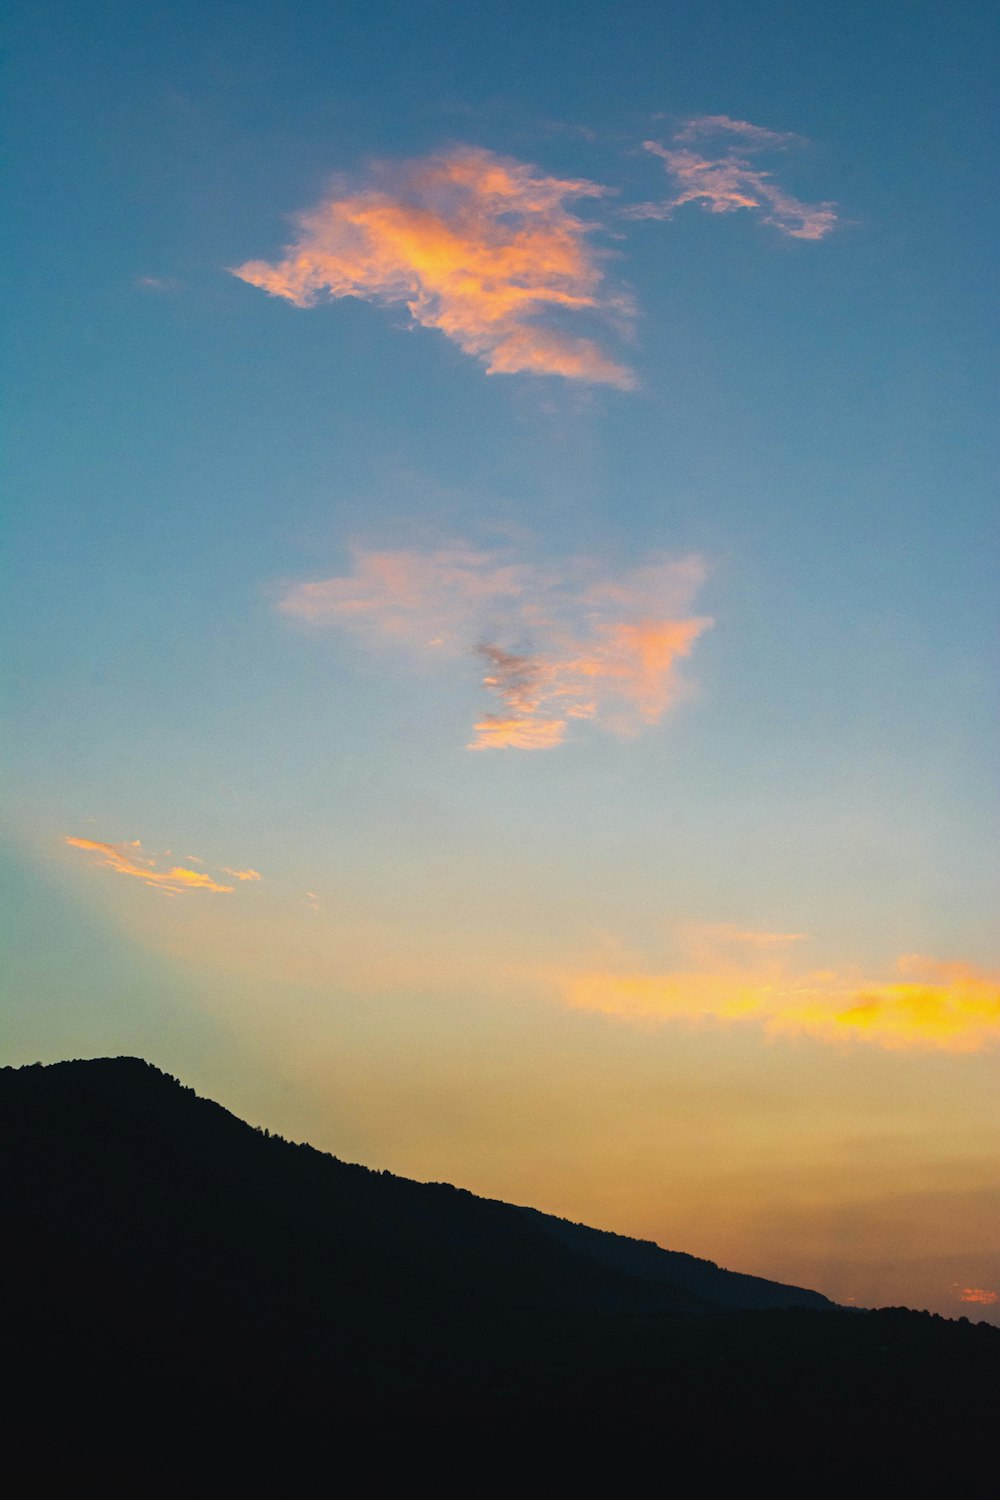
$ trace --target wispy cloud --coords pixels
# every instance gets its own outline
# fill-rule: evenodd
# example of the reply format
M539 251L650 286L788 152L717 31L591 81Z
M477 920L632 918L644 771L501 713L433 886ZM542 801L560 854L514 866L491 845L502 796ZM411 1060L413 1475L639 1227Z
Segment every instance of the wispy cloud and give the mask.
M828 1041L862 1040L888 1049L922 1048L967 1053L1000 1041L1000 976L960 962L944 962L912 954L898 959L895 978L873 981L848 971L809 969L795 970L781 954L769 951L768 935L740 935L760 951L757 962L735 960L719 951L712 966L658 973L597 970L567 971L553 977L564 1000L572 1006L632 1020L713 1024L753 1023L772 1036L804 1034Z
M537 570L492 552L459 544L426 551L415 549L375 550L353 547L350 573L293 586L280 601L279 609L313 623L336 625L417 649L432 648L449 652L468 649L470 624L486 612L521 608L521 601L540 586Z
M529 165L477 148L461 146L423 159L376 168L367 187L336 193L297 219L298 234L279 262L251 261L233 270L238 278L304 308L323 298L357 297L386 304L404 304L417 324L440 330L466 352L483 361L489 374L527 372L630 389L635 383L631 370L608 355L594 339L566 329L566 320L585 313L627 317L627 302L607 289L600 257L586 238L593 227L566 207L573 200L601 197L607 190L589 181L545 176Z
M133 283L138 289L149 292L166 294L177 292L181 288L181 284L175 277L161 277L149 275L135 276Z
M340 628L426 657L479 659L482 684L500 705L477 721L469 748L547 749L562 744L574 722L594 720L613 732L629 735L659 720L684 689L675 668L712 621L685 614L706 573L701 559L659 557L614 577L602 576L592 561L582 558L542 567L460 544L430 551L402 550L381 552L355 549L350 574L295 586L280 600L279 609L310 622Z
M699 117L686 121L673 135L668 146L652 140L643 143L646 150L662 159L675 191L666 200L636 205L625 210L627 217L666 219L685 203L700 202L708 212L719 214L745 209L759 212L763 221L790 237L807 240L822 240L838 222L835 206L828 202L810 205L795 198L776 182L771 171L754 164L749 158L764 153L772 153L803 142L795 135L781 134L724 115Z
M221 867L223 873L243 882L250 881L258 881L262 879L260 872L251 868L241 869L237 869L229 867Z
M66 835L65 844L95 855L94 864L143 881L146 885L175 894L195 890L202 890L218 893L232 893L235 888L219 882L207 873L182 866L157 867L164 861L144 854L140 840L118 843L110 843ZM223 869L222 873L234 875L239 879L260 879L256 871L237 872ZM192 862L204 862L189 856Z
M689 942L700 940L712 944L722 943L744 945L757 949L768 949L783 948L795 943L806 941L808 935L803 933L788 933L740 929L732 924L711 924L692 929L689 935Z
M741 142L746 150L772 149L804 144L803 138L793 133L778 132L724 115L706 115L692 117L683 122L672 134L673 142L691 142L707 138L734 137Z

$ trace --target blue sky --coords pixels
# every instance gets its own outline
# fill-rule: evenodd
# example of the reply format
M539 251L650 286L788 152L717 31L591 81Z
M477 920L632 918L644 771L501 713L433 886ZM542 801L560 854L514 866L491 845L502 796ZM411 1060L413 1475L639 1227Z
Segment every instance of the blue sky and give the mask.
M6 606L10 883L15 911L11 1061L140 1048L253 1117L374 1163L517 1197L765 1272L826 1277L824 1291L956 1309L961 1288L1000 1291L983 1205L991 1201L989 1092L1000 1018L997 941L994 364L986 250L996 238L989 103L996 51L986 5L798 5L410 5L25 7L15 13L7 72L13 140ZM637 1142L704 1141L701 1176L687 1177ZM289 301L289 247L310 262L316 306ZM881 1221L906 1222L912 1277L884 1269L902 1260ZM493 322L495 300L531 284L534 302ZM817 1091L830 1103L817 1132L801 1123ZM485 174L500 171L511 207L497 211ZM792 1223L784 1243L760 1226Z

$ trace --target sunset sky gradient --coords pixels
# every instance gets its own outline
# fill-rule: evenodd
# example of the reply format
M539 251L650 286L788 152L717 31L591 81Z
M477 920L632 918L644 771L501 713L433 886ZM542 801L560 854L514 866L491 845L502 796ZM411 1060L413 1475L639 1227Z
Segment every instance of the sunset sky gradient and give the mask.
M5 1062L137 1052L252 1120L352 1159L549 1210L861 1303L903 1303L1000 1322L1000 947L998 939L995 358L987 271L997 232L989 110L997 50L986 4L811 7L788 4L420 3L71 5L15 6L9 70L13 146L6 634Z

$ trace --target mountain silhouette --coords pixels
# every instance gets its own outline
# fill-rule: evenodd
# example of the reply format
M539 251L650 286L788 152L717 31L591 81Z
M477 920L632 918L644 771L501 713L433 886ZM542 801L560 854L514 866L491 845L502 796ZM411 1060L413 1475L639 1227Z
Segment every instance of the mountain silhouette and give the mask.
M433 1475L439 1494L493 1494L516 1479L523 1494L594 1484L602 1473L628 1492L647 1464L672 1484L719 1485L756 1478L783 1493L842 1493L844 1484L947 1483L974 1495L1000 1383L1000 1330L898 1309L869 1313L837 1308L818 1293L724 1270L707 1261L439 1184L423 1184L351 1164L258 1130L139 1059L119 1058L0 1069L4 1275L0 1338L16 1392L4 1409L8 1451L25 1455L33 1478L95 1475L106 1493L176 1493L195 1465L208 1493L306 1493L317 1481L360 1484L359 1493L388 1493L413 1474Z

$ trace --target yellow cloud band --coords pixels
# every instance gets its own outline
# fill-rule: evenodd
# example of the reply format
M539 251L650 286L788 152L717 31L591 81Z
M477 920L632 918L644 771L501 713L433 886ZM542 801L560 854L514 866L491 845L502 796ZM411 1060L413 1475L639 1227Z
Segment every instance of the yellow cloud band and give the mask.
M855 1038L891 1049L918 1047L968 1053L1000 1040L1000 976L959 963L943 963L921 956L906 956L897 962L902 978L885 982L857 982L831 971L806 972L798 977L773 966L764 970L732 967L706 972L645 973L573 972L556 976L556 984L566 1004L632 1020L711 1022L717 1024L755 1022L772 1035L804 1034L831 1041Z

